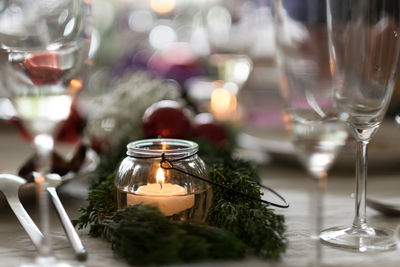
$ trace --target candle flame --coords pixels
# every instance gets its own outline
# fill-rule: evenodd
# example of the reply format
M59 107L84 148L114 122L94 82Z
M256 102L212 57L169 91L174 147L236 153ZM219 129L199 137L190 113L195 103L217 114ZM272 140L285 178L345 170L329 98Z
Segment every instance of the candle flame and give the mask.
M163 172L162 168L160 168L157 170L156 179L157 183L161 184L160 185L161 189L161 191L165 180L164 170Z
M210 106L211 106L211 110L216 117L220 119L225 119L233 114L236 110L237 106L237 102L236 97L235 95L224 88L217 88L213 90L211 97Z
M76 94L80 89L81 91L82 85L83 87L83 82L81 80L77 79L72 79L70 82L68 89L68 93L72 95Z
M161 144L162 147L161 148L162 150L166 150L168 147L168 145L164 143Z
M175 9L176 4L176 0L151 0L150 3L152 10L159 14L165 14L170 12Z
M37 175L39 176L35 176L34 179L35 183L39 184L43 184L45 180L45 177L42 175Z

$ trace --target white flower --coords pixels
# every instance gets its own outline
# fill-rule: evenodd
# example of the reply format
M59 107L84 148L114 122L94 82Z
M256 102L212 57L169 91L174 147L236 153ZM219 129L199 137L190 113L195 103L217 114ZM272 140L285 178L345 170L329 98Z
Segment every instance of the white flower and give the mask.
M123 138L129 135L131 139L138 138L141 132L141 124L144 111L153 103L166 99L175 100L179 100L179 88L175 83L152 77L145 72L136 72L122 77L113 82L110 91L93 98L88 103L89 107L88 122L86 129L89 136L107 138L111 143L116 143Z

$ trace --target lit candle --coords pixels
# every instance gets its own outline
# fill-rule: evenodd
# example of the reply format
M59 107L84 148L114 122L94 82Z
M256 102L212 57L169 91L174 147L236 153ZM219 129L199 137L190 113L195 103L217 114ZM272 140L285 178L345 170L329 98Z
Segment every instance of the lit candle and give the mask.
M194 194L187 194L187 190L183 187L177 184L165 183L165 178L163 170L159 168L156 175L157 183L150 183L146 185L141 186L136 190L135 194L127 194L127 205L132 205L141 203L145 205L150 205L157 206L162 213L166 216L170 216L176 214L193 207L195 199L194 198Z
M237 107L237 101L236 97L233 93L228 90L224 88L217 88L215 89L214 89L211 95L210 103L210 107L211 111L215 117L216 118L220 120L233 120L231 119L238 115L237 112L238 112Z

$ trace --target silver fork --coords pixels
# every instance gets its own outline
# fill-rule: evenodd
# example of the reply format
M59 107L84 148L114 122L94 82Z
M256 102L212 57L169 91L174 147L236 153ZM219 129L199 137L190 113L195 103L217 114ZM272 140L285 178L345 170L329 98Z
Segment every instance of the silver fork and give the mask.
M20 186L26 184L26 180L18 176L7 174L0 174L0 191L2 191L5 196L8 203L19 221L37 249L39 248L43 238L42 234L22 205L19 199L18 192ZM84 262L87 258L87 252L69 218L56 192L56 188L61 182L61 177L57 174L49 174L47 177L48 185L47 190L49 193L61 221L63 227L74 251L77 259ZM33 174L37 176L37 173Z
M56 191L57 186L61 184L62 178L57 174L47 174L46 178L48 182L47 190L49 193L63 227L78 260L83 261L87 260L87 252L80 238L71 222L71 221L62 204L60 200Z
M26 180L20 177L14 175L8 174L0 174L0 191L2 191L6 198L6 199L17 218L20 222L23 227L37 249L40 247L41 242L43 238L42 234L22 205L19 199L18 190L20 186L26 184Z

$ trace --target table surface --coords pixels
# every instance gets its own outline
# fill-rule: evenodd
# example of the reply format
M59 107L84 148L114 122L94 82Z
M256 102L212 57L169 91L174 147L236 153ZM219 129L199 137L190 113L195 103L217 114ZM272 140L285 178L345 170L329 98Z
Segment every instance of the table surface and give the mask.
M273 188L282 194L289 202L291 206L287 209L276 209L278 213L285 215L287 227L287 236L289 243L287 251L279 262L275 264L252 258L248 258L243 261L216 263L223 266L247 265L258 266L309 266L309 259L314 249L314 243L310 238L310 196L314 183L297 164L272 162L263 166L261 172L263 183ZM352 170L336 167L330 176L323 204L323 227L327 227L350 224L353 218L354 206L354 201L351 197L353 190L354 178ZM52 211L52 217L51 229L54 251L57 257L77 266L128 266L124 261L115 257L108 243L100 239L91 238L87 234L87 229L78 232L89 254L88 260L84 264L74 260L73 252L54 211ZM36 251L28 237L8 206L2 206L0 210L0 266L14 266L33 261ZM363 253L353 252L322 246L322 264L328 266L377 266L378 264L387 266L398 266L400 261L400 254L398 250L376 253ZM32 155L33 149L31 145L21 140L13 129L0 123L0 172L13 173L28 158ZM400 168L387 171L375 170L371 172L368 182L369 195L377 196L389 199L400 195ZM78 209L85 204L86 181L77 179L72 181L59 190L61 200L71 218L77 218L79 214ZM400 223L400 217L386 217L368 207L367 212L369 222L373 225L395 229ZM35 222L39 222L34 203L29 198L23 201L25 207ZM213 263L203 263L198 265L217 265Z

